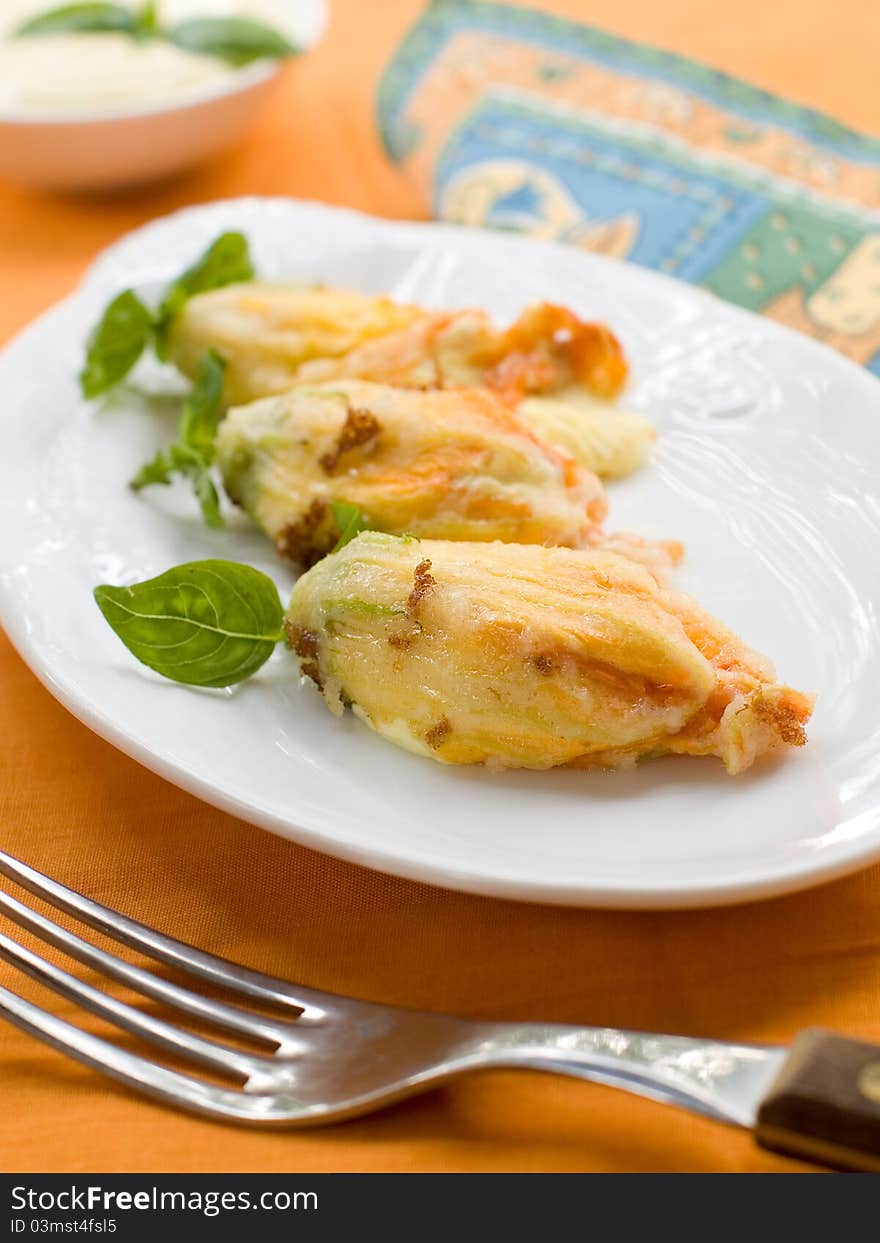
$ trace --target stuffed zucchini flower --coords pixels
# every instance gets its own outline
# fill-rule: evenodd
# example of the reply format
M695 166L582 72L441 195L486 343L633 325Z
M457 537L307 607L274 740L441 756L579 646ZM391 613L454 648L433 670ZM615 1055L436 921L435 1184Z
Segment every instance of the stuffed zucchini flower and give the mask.
M567 455L543 444L509 407L485 390L419 391L349 380L299 388L229 411L217 434L216 456L227 491L267 533L281 553L307 565L332 549L340 535L339 506L355 506L371 529L443 539L557 544L579 547L604 538L600 525L608 507L600 480Z
M287 391L294 385L357 378L404 387L443 389L485 387L514 408L522 402L521 417L552 445L561 447L587 469L608 476L623 475L642 463L653 439L651 424L640 416L619 412L612 403L627 377L627 364L617 338L602 324L585 322L565 307L541 302L525 309L509 328L500 331L482 310L434 311L376 296L332 288L252 282L228 286L191 297L173 323L169 346L174 363L193 378L207 349L216 351L226 361L225 402L235 406ZM547 407L526 398L555 397Z
M813 699L776 681L773 666L687 596L665 588L646 568L613 553L509 544L465 544L364 533L306 573L293 589L285 624L288 642L335 714L349 706L370 727L398 746L443 762L543 769L558 765L628 767L643 757L674 754L719 756L730 774L742 772L764 753L803 745Z

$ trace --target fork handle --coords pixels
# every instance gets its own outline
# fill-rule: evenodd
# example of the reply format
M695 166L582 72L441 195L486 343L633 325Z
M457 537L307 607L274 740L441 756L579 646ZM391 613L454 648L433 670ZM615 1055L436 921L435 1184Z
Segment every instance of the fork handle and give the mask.
M755 1132L757 1140L764 1147L842 1169L880 1172L880 1045L854 1040L820 1029L808 1029L798 1035L789 1055L759 1108Z
M496 1027L483 1045L493 1064L522 1066L572 1075L616 1086L750 1129L761 1146L838 1168L880 1172L880 1046L814 1028L801 1032L789 1049L599 1028L507 1024Z

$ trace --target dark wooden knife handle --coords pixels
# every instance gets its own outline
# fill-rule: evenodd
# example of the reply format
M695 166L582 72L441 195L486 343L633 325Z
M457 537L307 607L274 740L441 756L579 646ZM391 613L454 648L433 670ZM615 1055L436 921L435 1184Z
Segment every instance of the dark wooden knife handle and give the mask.
M821 1029L808 1029L797 1036L788 1057L759 1109L755 1133L761 1146L841 1169L880 1171L880 1045L854 1040Z

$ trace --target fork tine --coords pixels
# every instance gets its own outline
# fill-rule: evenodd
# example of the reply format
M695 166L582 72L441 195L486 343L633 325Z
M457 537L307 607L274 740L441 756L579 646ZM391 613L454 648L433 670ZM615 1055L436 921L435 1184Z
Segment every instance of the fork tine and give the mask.
M302 1011L299 1021L321 1018L337 999L318 990L309 989L241 966L164 935L66 887L0 850L0 872L31 892L99 931L157 960L177 968L189 974L258 1000L296 1008Z
M123 1049L60 1019L0 985L0 1013L16 1026L76 1060L139 1091L174 1105L212 1116L240 1122L289 1122L294 1101L219 1087L173 1070Z
M136 991L197 1017L217 1027L265 1040L274 1044L284 1044L290 1041L292 1020L266 1018L216 1000L201 996L110 954L51 921L0 890L0 911L9 919L75 959L110 977L125 983Z
M246 1080L259 1073L270 1060L236 1051L153 1017L97 989L37 955L0 932L0 957L21 970L41 984L76 1002L89 1011L109 1020L129 1032L198 1064L208 1066L240 1076Z

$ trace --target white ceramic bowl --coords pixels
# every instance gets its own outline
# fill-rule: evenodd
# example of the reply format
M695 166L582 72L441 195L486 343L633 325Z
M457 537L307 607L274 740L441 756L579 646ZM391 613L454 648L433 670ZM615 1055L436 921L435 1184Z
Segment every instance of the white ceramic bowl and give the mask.
M282 75L296 62L260 62L232 74L225 81L199 93L191 93L162 106L151 105L113 112L50 113L0 112L0 177L47 189L66 190L110 189L144 183L180 172L234 144L252 122ZM326 22L326 0L296 0L296 43L303 51L318 41Z

